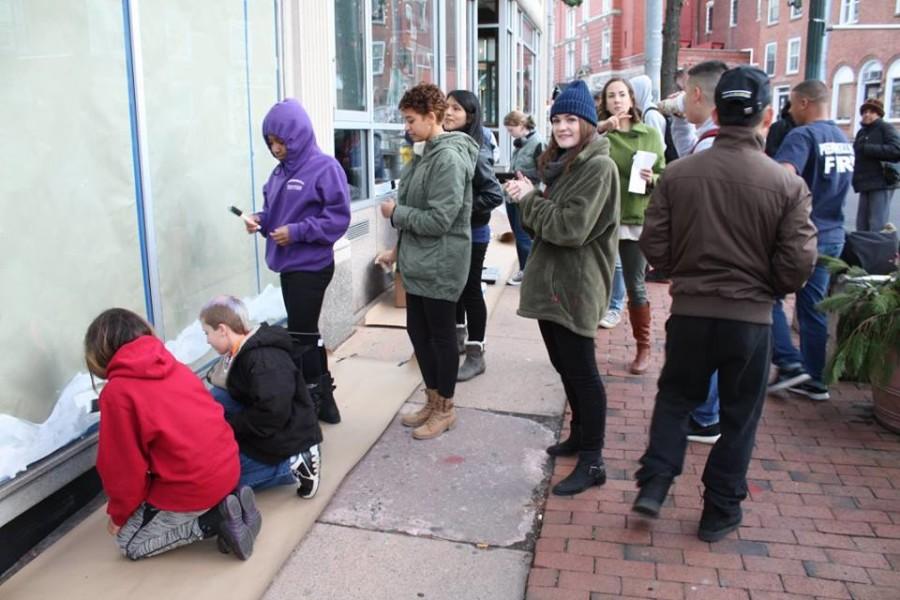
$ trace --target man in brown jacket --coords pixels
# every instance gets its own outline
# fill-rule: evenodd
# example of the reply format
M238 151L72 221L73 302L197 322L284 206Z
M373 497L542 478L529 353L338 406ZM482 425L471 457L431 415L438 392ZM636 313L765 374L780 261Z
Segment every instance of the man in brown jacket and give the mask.
M632 510L655 518L674 478L681 473L687 444L688 414L705 399L712 373L718 370L722 435L709 454L702 480L705 487L703 511L698 534L703 541L716 542L741 525L741 502L747 495L746 475L766 391L771 354L771 311L775 298L801 288L813 269L816 256L816 230L810 218L811 194L802 179L780 167L764 153L764 135L772 121L771 92L767 75L758 69L742 65L724 73L715 89L715 119L721 128L712 148L702 153L682 158L670 167L652 194L639 244L652 267L671 274L672 313L667 323L666 359L659 381L648 446L636 476L640 490Z

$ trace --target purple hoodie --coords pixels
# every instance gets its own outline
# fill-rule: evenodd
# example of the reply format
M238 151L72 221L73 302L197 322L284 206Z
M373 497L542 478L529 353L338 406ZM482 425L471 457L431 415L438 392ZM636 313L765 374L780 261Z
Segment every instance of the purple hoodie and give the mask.
M274 169L263 189L264 201L263 210L258 214L262 231L266 236L266 263L271 270L280 273L296 271L319 271L333 262L333 245L347 231L350 220L350 196L345 173L334 158L323 153L317 145L309 116L296 99L287 99L272 106L262 123L263 136L273 135L283 140L287 148L287 158ZM281 247L268 237L269 233L284 225L288 226L291 243Z

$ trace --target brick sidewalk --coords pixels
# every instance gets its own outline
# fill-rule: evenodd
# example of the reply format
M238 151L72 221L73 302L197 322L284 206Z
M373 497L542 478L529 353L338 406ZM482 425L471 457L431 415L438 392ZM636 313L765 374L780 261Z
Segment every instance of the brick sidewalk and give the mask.
M632 478L645 445L656 389L656 378L663 359L663 328L669 305L667 285L649 284L653 313L654 361L651 373L641 377L626 375L626 364L632 359L633 343L627 321L610 332L601 330L597 338L597 356L609 398L605 455L609 479L605 485L570 498L548 497L528 583L527 600L603 600L615 598L794 600L813 598L900 599L900 437L873 422L869 387L844 383L833 388L831 401L817 404L800 397L768 397L749 473L750 497L743 505L745 519L739 531L712 545L696 538L702 500L700 476L710 446L690 443L683 476L679 477L658 520L649 520L630 513L636 489ZM570 472L575 459L557 459L552 484Z

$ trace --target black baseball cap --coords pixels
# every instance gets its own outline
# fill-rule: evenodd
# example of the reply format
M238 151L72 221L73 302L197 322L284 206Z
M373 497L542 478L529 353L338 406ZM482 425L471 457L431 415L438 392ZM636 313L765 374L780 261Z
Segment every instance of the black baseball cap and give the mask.
M760 69L746 65L741 65L723 73L715 89L715 105L717 110L719 123L723 125L745 125L749 123L771 103L771 88L768 75Z

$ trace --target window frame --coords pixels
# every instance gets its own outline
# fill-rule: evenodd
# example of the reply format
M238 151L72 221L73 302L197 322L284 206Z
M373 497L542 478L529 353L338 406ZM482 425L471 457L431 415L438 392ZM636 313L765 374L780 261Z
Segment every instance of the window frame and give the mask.
M799 73L801 60L802 48L802 38L799 36L787 39L786 66L785 75L791 75ZM796 53L796 62L797 60L796 68L791 68L792 53L791 48L794 43L796 43L797 52Z
M764 45L764 58L763 69L770 78L775 77L777 73L777 42L769 42ZM768 69L769 65L769 49L772 48L772 72L770 73Z
M779 0L768 0L767 17L767 25L773 25L779 23L780 13L780 7ZM774 9L774 19L773 16L773 7Z
M803 15L803 10L802 5L798 6L792 3L789 7L789 20L795 20L801 18Z
M707 0L705 7L705 34L711 34L713 30L713 20L714 16L713 14L715 2L714 0Z
M738 4L738 0L730 0L730 6L729 27L736 27L738 20L738 11L739 9Z
M841 0L839 12L839 25L846 25L855 24L859 22L860 9L859 0ZM856 12L853 15L851 11Z
M601 59L603 63L607 63L611 61L611 32L609 28L607 28L602 31L601 36Z

